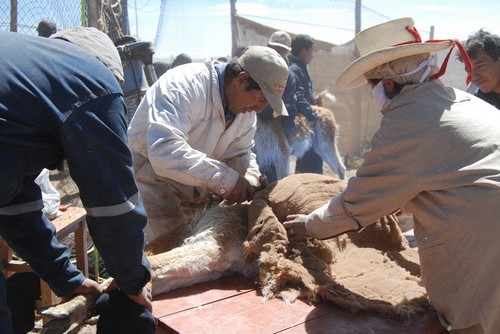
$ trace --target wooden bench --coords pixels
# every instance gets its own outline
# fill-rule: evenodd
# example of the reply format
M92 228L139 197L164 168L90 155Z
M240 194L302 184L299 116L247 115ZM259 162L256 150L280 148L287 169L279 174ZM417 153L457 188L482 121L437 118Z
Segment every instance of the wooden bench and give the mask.
M77 207L69 207L63 214L52 221L55 227L57 239L61 241L72 233L74 233L74 237L76 260L76 265L87 278L88 276L87 241L86 236L86 213L85 209ZM21 260L14 260L12 257L12 250L0 236L0 261L3 272L6 278L17 272L28 272L32 271L29 265L25 262ZM48 284L41 280L41 306L47 306L58 303L61 299L53 293Z
M378 314L363 312L353 314L332 304L321 303L312 305L299 300L288 306L279 299L275 299L265 302L260 294L256 291L256 287L252 280L234 276L200 284L193 286L172 291L155 297L153 304L153 314L158 320L157 334L194 333L236 333L240 334L269 333L285 333L292 334L307 333L329 333L344 334L351 333L418 334L438 334L446 332L440 324L435 313L430 310L415 321L408 323L399 318L385 317Z

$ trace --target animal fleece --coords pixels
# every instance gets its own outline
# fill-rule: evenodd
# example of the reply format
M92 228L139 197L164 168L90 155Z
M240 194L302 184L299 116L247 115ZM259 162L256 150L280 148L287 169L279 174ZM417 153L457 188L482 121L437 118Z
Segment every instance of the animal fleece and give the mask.
M186 230L179 232L177 236L165 235L147 246L147 253L154 275L151 282L153 295L206 281L218 279L221 275L237 274L255 278L265 300L277 297L288 303L293 303L297 298L334 303L353 312L364 310L377 312L384 315L395 315L410 320L418 317L429 306L424 289L419 282L420 271L417 252L409 247L399 228L396 216L389 215L368 226L359 232L352 232L327 240L310 239L301 242L289 239L282 223L288 213L308 213L325 203L345 188L346 182L329 176L314 174L295 174L271 184L255 195L251 203L228 206L221 205L207 210L190 224L178 224ZM49 322L72 323L82 321L93 303L85 296L79 296L71 301L43 310L42 314L55 319ZM179 243L174 239L181 235L185 237Z

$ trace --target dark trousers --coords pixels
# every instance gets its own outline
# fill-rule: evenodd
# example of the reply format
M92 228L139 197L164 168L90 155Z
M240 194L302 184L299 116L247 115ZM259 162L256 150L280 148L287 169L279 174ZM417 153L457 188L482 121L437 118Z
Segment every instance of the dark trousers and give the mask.
M7 300L7 292L6 281L2 271L0 271L0 333L11 334L13 333L10 310L9 311Z
M297 159L295 173L312 173L323 174L323 161L319 155L312 148L304 154L302 158Z
M273 165L268 165L270 166L261 167L260 170L261 174L265 175L267 179L267 184L273 183L274 182L278 180L276 169L277 168Z

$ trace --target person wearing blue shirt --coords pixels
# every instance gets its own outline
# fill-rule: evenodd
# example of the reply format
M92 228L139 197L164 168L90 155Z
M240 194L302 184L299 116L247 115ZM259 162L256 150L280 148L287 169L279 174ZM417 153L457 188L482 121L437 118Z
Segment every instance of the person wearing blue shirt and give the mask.
M315 104L317 98L312 85L312 81L309 74L308 65L312 60L314 56L314 44L315 40L310 36L305 34L298 34L292 40L291 49L291 53L288 57L291 72L295 75L297 83L296 88L297 108L299 112L305 115L314 115L311 105ZM323 174L323 161L319 155L312 148L301 157L296 160L296 173L314 173Z
M60 39L49 39L9 32L0 32L0 42L2 49L0 60L0 199L0 234L14 251L64 300L76 294L91 293L98 295L104 291L97 283L85 277L70 261L70 251L56 240L54 225L42 214L43 205L40 188L34 181L43 169L57 169L66 159L72 178L79 188L80 197L87 212L87 221L89 232L104 261L107 271L114 279L117 286L132 300L151 312L152 308L151 294L144 288L151 278L150 266L143 253L145 238L143 230L147 219L134 178L131 153L128 148L125 116L126 110L119 81L124 77L117 76L94 56L80 47L79 43L91 39L97 53L112 55L106 59L118 66L110 67L117 71L121 65L117 50L105 34L93 28L82 28ZM5 276L0 272L0 332L4 334L13 333L6 297Z
M282 149L282 159L290 159L294 137L296 133L295 118L298 112L303 113L306 118L310 121L315 120L315 114L308 103L309 108L303 108L302 102L297 100L296 92L297 88L297 81L294 74L289 67L289 73L284 90L282 98L288 112L288 116L279 116L279 122L284 134L278 133L274 135L280 138L284 135L289 151ZM259 158L260 156L268 154L263 147L259 147L257 143L268 140L265 138L259 139L260 131L256 132L256 145L253 149L257 156L257 160L261 173L265 175L269 184L291 174L288 169L286 174L278 165L284 163L284 166L289 166L283 161L276 161L269 163L267 158ZM270 37L268 41L267 46L277 51L284 59L288 63L288 55L291 50L292 39L288 33L284 31L276 31ZM273 126L271 123L276 115L269 104L263 111L257 114L258 120L258 126L265 127ZM302 100L304 99L302 93Z

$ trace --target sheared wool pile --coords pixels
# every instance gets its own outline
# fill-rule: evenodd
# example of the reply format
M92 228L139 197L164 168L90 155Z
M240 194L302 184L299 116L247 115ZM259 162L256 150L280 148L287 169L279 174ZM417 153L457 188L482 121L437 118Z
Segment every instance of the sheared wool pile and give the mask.
M288 214L300 213L307 214L325 203L345 188L345 183L329 176L314 174L294 174L273 184L255 196L249 208L249 231L243 247L247 261L257 260L259 264L259 283L263 296L267 299L278 297L291 304L299 297L311 301L330 301L353 312L364 310L377 312L386 315L398 315L409 321L425 311L429 305L419 278L420 272L417 252L409 248L406 240L400 231L395 214L382 218L358 232L352 232L327 240L308 239L305 243L290 240L282 224Z

